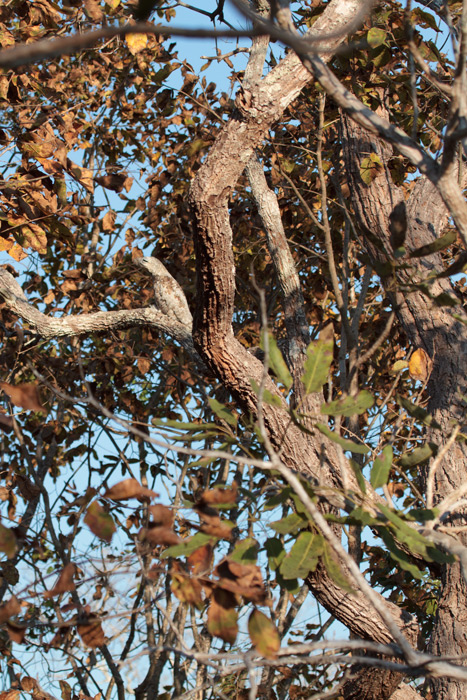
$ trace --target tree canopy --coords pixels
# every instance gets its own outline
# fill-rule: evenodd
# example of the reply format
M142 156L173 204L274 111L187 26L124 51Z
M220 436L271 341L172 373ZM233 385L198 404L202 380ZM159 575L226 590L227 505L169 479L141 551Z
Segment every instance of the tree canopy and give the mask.
M0 650L3 678L0 700L82 699L235 700L342 697L348 700L461 700L467 682L467 544L466 309L467 2L370 2L366 0L232 1L237 15L221 0L196 6L173 0L11 0L0 7L0 227L1 395ZM205 63L200 68L177 37L205 37ZM219 86L206 78L217 63L228 77Z

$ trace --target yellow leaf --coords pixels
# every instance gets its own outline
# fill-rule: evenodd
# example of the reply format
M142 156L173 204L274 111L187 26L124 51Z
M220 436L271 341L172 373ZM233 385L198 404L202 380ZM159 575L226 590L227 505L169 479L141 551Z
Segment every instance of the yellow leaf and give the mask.
M14 259L19 262L20 261L29 256L28 255L28 254L24 252L23 248L19 245L15 243L8 251L9 255Z
M274 624L268 617L258 610L254 609L249 618L248 623L248 629L251 640L258 653L267 658L275 658L280 647L280 638L277 630Z
M409 372L412 378L424 382L426 382L430 376L433 362L423 348L417 348L412 355L409 362Z
M396 374L401 371L408 368L409 367L409 363L407 361L403 360L398 360L392 365L391 370L390 370L392 374Z
M5 251L9 251L15 244L14 239L8 238L10 239L7 239L0 237L0 250L1 252Z
M21 233L24 237L24 245L31 248L41 254L45 254L47 251L47 237L45 231L37 224L29 222L27 226L21 226Z
M139 34L128 34L125 39L130 52L133 56L145 49L147 45L148 41L148 35L143 33Z

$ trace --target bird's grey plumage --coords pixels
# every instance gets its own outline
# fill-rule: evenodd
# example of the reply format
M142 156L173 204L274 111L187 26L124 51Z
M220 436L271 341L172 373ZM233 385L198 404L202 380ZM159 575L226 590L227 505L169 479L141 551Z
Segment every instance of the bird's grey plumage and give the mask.
M27 303L27 299L21 287L14 277L6 270L0 267L0 296L10 301L25 302Z
M157 308L164 313L174 318L182 324L187 325L191 328L192 322L192 315L188 306L184 292L180 286L173 277L159 260L149 255L138 260L139 264L150 272L153 278L154 284L154 301Z

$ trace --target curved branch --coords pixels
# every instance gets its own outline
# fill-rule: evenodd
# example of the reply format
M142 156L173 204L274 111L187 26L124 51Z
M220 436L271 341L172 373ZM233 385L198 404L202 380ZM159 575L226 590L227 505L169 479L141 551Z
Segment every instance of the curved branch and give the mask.
M194 348L189 323L183 324L175 318L153 307L127 310L107 311L68 316L60 318L51 317L41 312L27 301L22 289L13 276L4 269L0 269L0 295L5 301L7 308L24 320L35 333L45 340L61 337L69 337L85 335L94 332L103 332L148 326L166 333L183 346L198 363L200 358Z

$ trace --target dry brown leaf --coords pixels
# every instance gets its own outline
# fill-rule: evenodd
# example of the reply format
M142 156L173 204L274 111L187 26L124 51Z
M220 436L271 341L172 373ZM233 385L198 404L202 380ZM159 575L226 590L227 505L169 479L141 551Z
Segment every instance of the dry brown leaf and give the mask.
M40 226L29 221L28 224L21 227L21 234L24 239L23 246L31 248L40 254L45 254L47 251L47 237L44 229Z
M5 382L0 382L0 387L7 395L12 403L27 410L40 411L45 412L45 409L41 402L38 388L36 383L29 383L19 384L15 386L9 384Z
M18 700L20 692L20 690L15 688L11 688L10 690L4 691L0 693L0 700Z
M0 428L6 432L10 432L13 430L14 422L12 417L1 414L0 415Z
M423 348L419 348L411 355L409 362L409 372L412 378L420 381L424 383L428 380L432 370L433 362L429 356Z
M94 534L108 543L111 542L113 535L116 531L115 523L109 512L108 514L96 500L89 505L84 520L84 522Z
M215 569L214 574L219 577L218 586L224 589L241 596L247 600L257 603L262 603L266 600L267 596L260 568L253 564L242 564L226 558L220 562Z
M116 212L112 210L107 211L102 220L102 230L105 232L111 232L115 229Z
M17 548L17 540L15 534L11 528L7 528L0 523L0 550L6 554L8 558L12 558L16 554Z
M142 374L147 374L147 373L150 369L151 365L151 361L149 358L143 357L139 357L137 363L138 369L141 373Z
M222 521L219 516L208 515L204 513L200 513L200 517L203 522L200 528L200 532L220 538L230 540L232 539L232 530L235 527L233 523L227 523L226 521Z
M21 686L24 691L29 692L33 691L38 685L38 681L32 677L26 676L21 679Z
M104 497L117 501L124 500L131 498L154 498L160 495L151 490L142 486L136 479L130 478L117 483L105 492Z
M228 591L216 587L213 591L210 600L207 618L207 627L209 632L214 636L218 637L231 644L235 642L238 631L238 627L237 623L238 615L235 608L237 604L235 596Z
M149 512L152 518L151 526L159 525L163 526L172 527L174 522L174 514L172 509L160 504L156 504L148 508Z
M40 494L40 488L33 483L27 476L17 474L15 479L21 495L24 499L28 501L33 500Z
M388 493L392 496L394 495L399 498L404 496L405 490L408 485L403 482L391 482L387 484Z
M132 178L128 178L127 174L124 172L120 173L115 173L107 174L103 176L99 176L94 179L98 184L107 189L113 190L119 194L126 186L127 180L132 180ZM131 182L130 185L131 188Z
M9 638L12 641L19 644L23 643L25 635L27 630L27 626L7 621L6 623L6 627Z
M235 504L238 496L238 489L237 485L234 481L231 488L217 488L204 491L196 505L197 508L204 508L205 506L222 505Z
M162 526L155 526L153 527L143 528L139 534L139 539L143 539L153 546L160 545L167 545L169 546L178 544L181 540L181 539L173 530L168 527Z
M96 0L84 0L84 5L85 11L87 15L90 19L98 21L103 18L103 11L99 4Z
M44 593L43 598L48 599L66 592L75 590L75 586L73 578L76 571L76 565L70 562L63 569L60 573L59 577L54 586L51 590Z
M28 257L28 255L19 244L15 243L12 246L7 249L8 254L15 260L19 262L27 257Z
M93 615L89 615L86 622L83 622L77 625L77 631L85 645L91 648L96 648L103 645L105 642L105 636L99 619L98 619Z
M199 575L204 574L209 571L212 565L213 555L213 549L211 544L207 543L190 554L187 558L187 563L194 575Z
M86 191L92 194L94 191L94 186L93 171L84 167L76 165L68 158L67 159L66 168L70 175L84 187Z
M21 604L16 597L17 596L12 596L8 601L0 605L0 623L3 623L19 613L21 609Z
M199 607L203 605L202 591L202 587L198 579L192 576L185 570L183 568L180 562L175 561L172 566L171 571L172 578L171 589L175 596L182 601Z
M275 658L280 647L280 637L275 625L265 614L255 608L251 614L248 621L248 629L251 640L257 651L263 656L267 658Z

